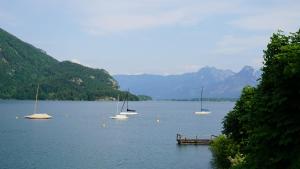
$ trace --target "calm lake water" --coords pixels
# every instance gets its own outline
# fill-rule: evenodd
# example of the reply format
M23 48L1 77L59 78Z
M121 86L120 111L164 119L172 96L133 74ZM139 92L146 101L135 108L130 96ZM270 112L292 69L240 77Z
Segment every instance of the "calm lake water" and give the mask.
M0 101L0 169L98 169L184 169L210 169L211 154L208 146L178 146L176 143L176 134L179 133L189 137L193 137L197 136L205 138L209 138L211 134L220 134L221 130L221 122L226 113L233 108L235 102L204 102L205 108L212 110L211 114L202 116L193 114L193 112L200 109L200 102L194 102L157 101L137 102L130 102L130 108L138 110L139 114L134 116L130 116L128 120L122 121L113 120L108 117L116 115L116 102L99 102L69 101L39 101L39 109L41 113L47 113L55 117L50 120L31 120L25 119L22 117L33 112L34 101Z

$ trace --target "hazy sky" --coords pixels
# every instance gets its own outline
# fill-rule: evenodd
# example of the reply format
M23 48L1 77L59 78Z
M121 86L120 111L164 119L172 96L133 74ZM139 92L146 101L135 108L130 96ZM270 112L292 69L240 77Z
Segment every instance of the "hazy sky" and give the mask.
M237 71L245 65L249 65L257 68L261 66L263 52L271 34L281 28L286 32L294 32L300 28L300 0L217 0L213 1L191 0L47 0L0 0L0 27L15 35L25 41L45 50L49 54L60 61L69 60L96 68L104 68L112 74L138 74L142 73L173 74L195 71L205 66L213 66L224 69L230 69Z

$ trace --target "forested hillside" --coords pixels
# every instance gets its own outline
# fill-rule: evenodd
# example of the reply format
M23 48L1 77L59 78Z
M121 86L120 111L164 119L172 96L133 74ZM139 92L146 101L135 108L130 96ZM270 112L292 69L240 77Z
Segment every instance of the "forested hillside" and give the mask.
M94 69L67 61L60 62L47 54L46 52L18 39L18 38L1 29L0 30L0 99L34 99L36 91L37 85L40 84L40 99L63 100L99 100L97 99L114 100L119 95L121 100L126 96L126 92L120 91L117 81L103 69ZM129 100L138 100L137 96L129 94Z

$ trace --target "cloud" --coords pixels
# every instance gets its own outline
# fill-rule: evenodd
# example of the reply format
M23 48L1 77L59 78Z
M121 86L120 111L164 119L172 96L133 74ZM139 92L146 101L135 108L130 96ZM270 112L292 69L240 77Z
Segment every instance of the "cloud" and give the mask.
M291 0L287 1L283 4L282 1L267 2L261 3L249 3L239 0L227 1L223 0L215 1L193 0L188 0L184 1L178 0L99 0L84 1L80 0L66 0L71 7L79 17L79 21L84 29L90 33L100 35L128 31L155 28L166 26L189 26L199 24L204 20L208 19L212 19L211 16L226 16L227 22L237 28L257 31L261 30L274 31L281 29L289 31L294 31L299 26L300 14L300 2ZM222 20L215 18L217 22ZM234 16L235 19L230 18Z
M299 10L300 12L300 3L295 2L293 3L289 3L271 6L267 8L260 8L262 7L253 8L251 13L243 13L240 15L242 16L237 19L229 22L231 25L248 30L259 31L271 31L273 32L279 29L287 31L296 31L299 27L300 15Z
M104 34L108 33L126 31L140 29L151 28L164 25L167 25L179 23L185 18L184 14L179 11L169 11L171 12L167 12L155 15L130 15L126 14L122 15L118 15L102 16L94 18L89 19L86 25L87 26L89 31L95 34Z
M229 55L240 54L247 51L254 51L259 49L262 50L263 48L267 43L269 39L268 36L245 36L229 35L225 35L220 41L216 43L216 48L214 51L215 54Z
M221 67L225 65L230 65L231 69L235 69L239 68L236 63L238 63L244 65L250 65L258 69L262 66L263 59L262 54L263 56L263 49L265 49L267 44L269 41L269 36L267 35L262 36L258 35L254 36L246 35L236 35L232 34L230 35L226 35L221 38L215 45L215 48L212 50L211 55L213 57L217 60L222 60L222 62L219 62L220 66L218 67Z
M197 24L207 17L224 13L231 13L238 4L234 3L229 3L226 1L209 2L192 0L183 1L175 0L142 0L138 1L130 0L113 0L111 1L91 1L88 3L81 1L76 1L76 10L80 12L81 19L80 22L85 29L91 33L100 35L104 34L127 31L144 29L155 28L165 26L188 26Z

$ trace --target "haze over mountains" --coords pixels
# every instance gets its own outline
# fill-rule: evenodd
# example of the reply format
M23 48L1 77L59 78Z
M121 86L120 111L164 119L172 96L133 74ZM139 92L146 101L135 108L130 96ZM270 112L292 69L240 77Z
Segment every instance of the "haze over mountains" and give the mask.
M131 92L135 94L144 94L150 96L154 99L190 99L199 98L200 96L202 85L204 88L203 98L238 98L240 94L243 87L247 85L255 86L258 82L261 72L249 66L245 66L237 73L230 70L224 70L218 69L214 67L205 67L196 72L182 74L180 75L170 75L166 76L160 75L143 74L139 75L115 75L114 78L118 81L120 86L122 90L130 89Z

